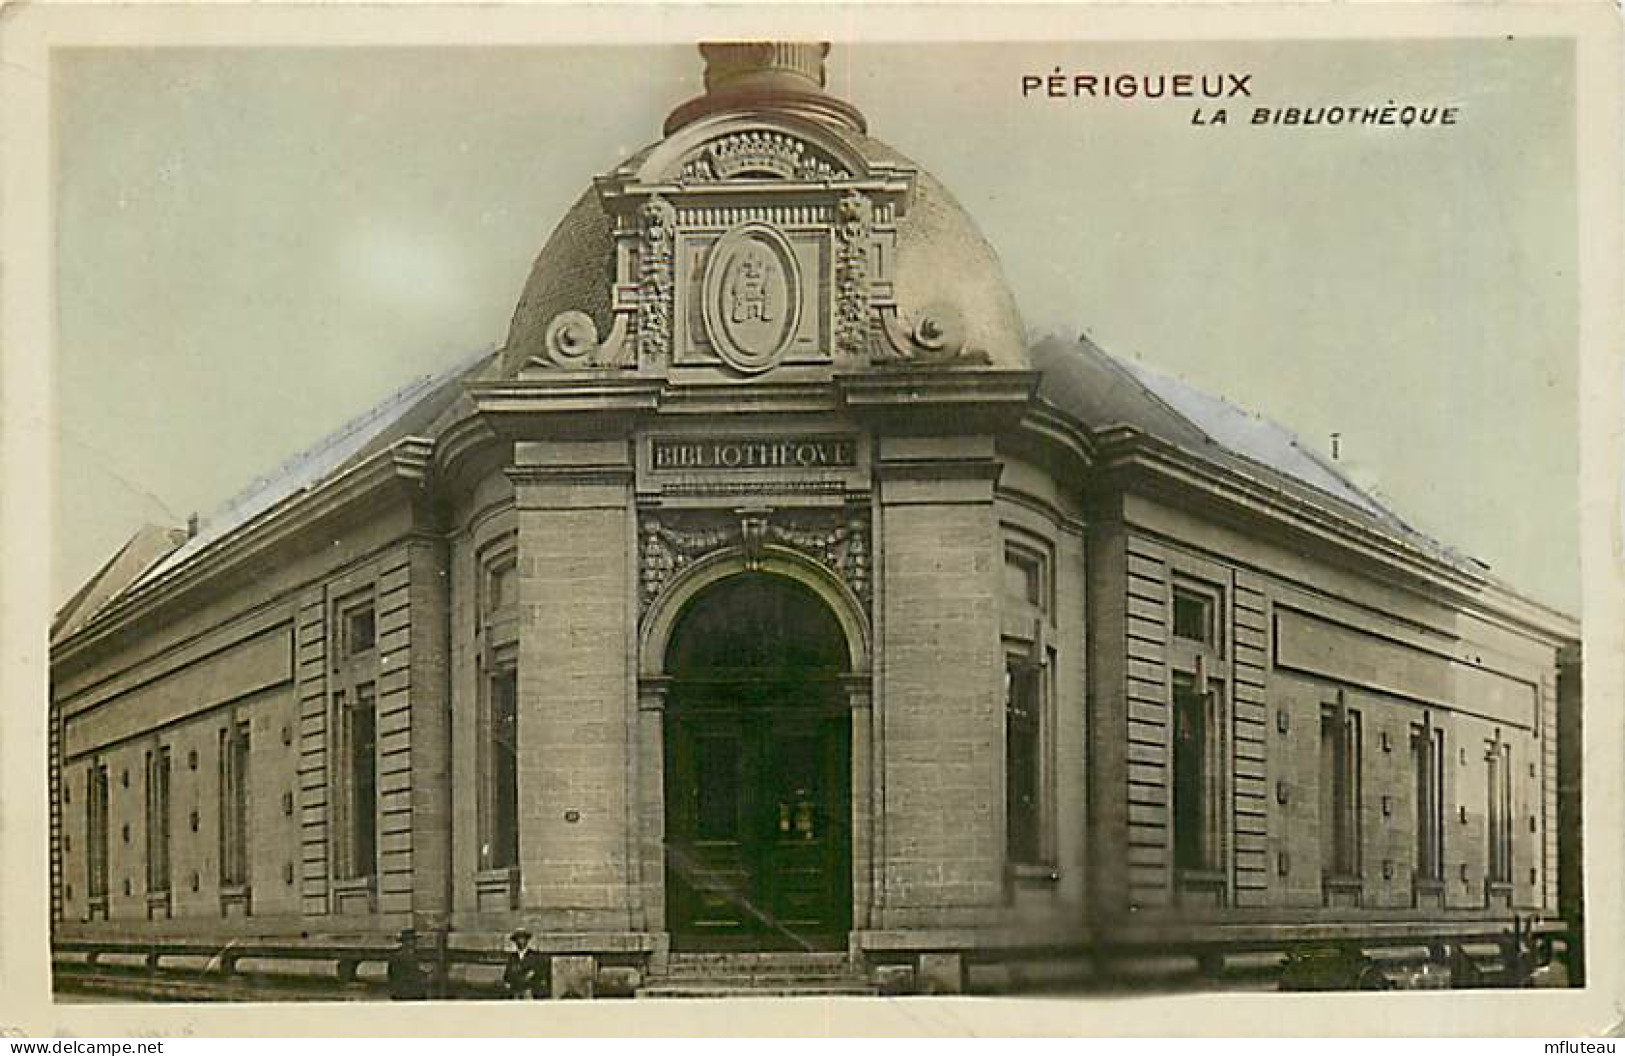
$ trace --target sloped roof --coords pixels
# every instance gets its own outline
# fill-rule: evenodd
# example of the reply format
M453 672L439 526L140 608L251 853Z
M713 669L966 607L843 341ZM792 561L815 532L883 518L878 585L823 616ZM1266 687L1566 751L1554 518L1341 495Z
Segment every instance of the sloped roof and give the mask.
M91 619L109 600L119 594L151 567L182 544L185 539L185 529L151 524L145 524L57 610L50 628L50 641L54 644L72 634Z
M1126 425L1234 470L1295 490L1362 522L1385 531L1451 565L1481 571L1485 567L1411 527L1391 509L1283 427L1151 369L1113 357L1088 340L1047 337L1029 349L1033 367L1041 373L1040 396L1096 431ZM422 376L248 485L200 522L196 534L176 545L176 530L146 526L60 609L53 626L53 640L65 637L90 621L106 604L137 586L160 577L300 493L314 489L349 467L409 436L434 436L469 405L464 384L500 372L498 351L487 349L458 361L439 374Z
M439 374L419 376L376 405L256 479L199 522L197 533L130 582L125 590L156 578L302 491L311 490L351 466L406 437L430 432L448 408L464 393L462 382L472 379L495 360L495 350L487 349L461 360Z
M1447 564L1480 572L1487 567L1409 525L1391 507L1349 478L1338 466L1316 453L1285 427L1139 364L1112 357L1084 336L1074 341L1048 336L1030 349L1033 367L1041 372L1040 395L1098 430L1125 425L1184 448L1213 462L1304 491L1346 514L1396 536Z

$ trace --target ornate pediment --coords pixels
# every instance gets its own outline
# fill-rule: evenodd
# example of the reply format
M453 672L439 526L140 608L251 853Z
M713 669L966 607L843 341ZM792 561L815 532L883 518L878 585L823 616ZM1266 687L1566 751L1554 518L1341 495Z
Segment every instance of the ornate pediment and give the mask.
M764 374L781 367L854 369L977 360L964 346L953 307L936 305L918 318L902 319L893 293L898 226L913 193L914 170L865 158L850 140L812 123L731 116L697 120L641 158L597 181L600 200L613 225L614 265L608 333L580 310L562 310L546 329L545 356L532 358L530 365L550 370L628 369L699 381Z
M681 184L712 183L741 179L770 179L804 181L822 181L852 178L853 172L824 152L793 135L775 130L753 130L733 133L708 141L682 163L677 179Z

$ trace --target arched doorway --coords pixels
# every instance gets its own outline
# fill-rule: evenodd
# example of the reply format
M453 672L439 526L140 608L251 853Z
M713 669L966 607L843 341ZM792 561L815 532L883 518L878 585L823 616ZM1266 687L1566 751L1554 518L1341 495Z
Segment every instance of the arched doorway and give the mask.
M790 579L761 572L743 572L704 588L679 614L665 654L670 683L665 711L666 897L673 949L844 949L851 920L850 828L850 717L840 677L848 671L849 646L833 611L808 588Z

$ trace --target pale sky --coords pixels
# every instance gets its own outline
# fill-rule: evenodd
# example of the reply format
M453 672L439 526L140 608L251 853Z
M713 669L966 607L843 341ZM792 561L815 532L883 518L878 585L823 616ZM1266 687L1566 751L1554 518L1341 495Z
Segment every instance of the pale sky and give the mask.
M831 54L831 88L867 113L871 130L948 184L997 250L1030 331L1077 334L1281 422L1322 451L1341 432L1345 462L1414 525L1473 555L1535 599L1577 612L1576 223L1572 65L1566 41L1496 39L1465 42L845 46ZM144 521L183 523L410 380L502 340L531 262L564 211L596 175L656 137L666 112L698 91L701 62L692 48L106 49L58 52L52 70L56 154L58 453L53 597L62 600ZM1022 74L1064 72L1250 72L1252 98L1231 105L1225 127L1193 126L1194 102L1022 98ZM1252 106L1386 105L1458 106L1452 128L1252 126Z

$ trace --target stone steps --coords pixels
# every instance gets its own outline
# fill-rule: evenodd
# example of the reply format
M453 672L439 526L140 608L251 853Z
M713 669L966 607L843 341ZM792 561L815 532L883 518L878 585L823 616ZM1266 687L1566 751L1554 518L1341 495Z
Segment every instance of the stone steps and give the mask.
M778 952L752 953L679 953L670 955L664 974L675 976L731 974L738 975L838 975L851 973L853 969L848 955L843 952L790 953Z
M879 990L853 966L846 953L709 953L705 954L672 954L663 972L652 974L637 997L691 998L817 996L873 996Z
M635 995L640 999L721 999L745 997L757 998L875 996L879 989L870 984L854 983L819 983L766 985L755 981L747 985L732 985L718 982L713 984L663 985L651 985L640 988Z
M331 981L311 983L237 976L233 977L158 975L146 973L82 970L55 973L52 983L57 994L78 994L131 1002L270 1002L293 1001L360 1001L384 997L381 991L358 984L341 984Z

